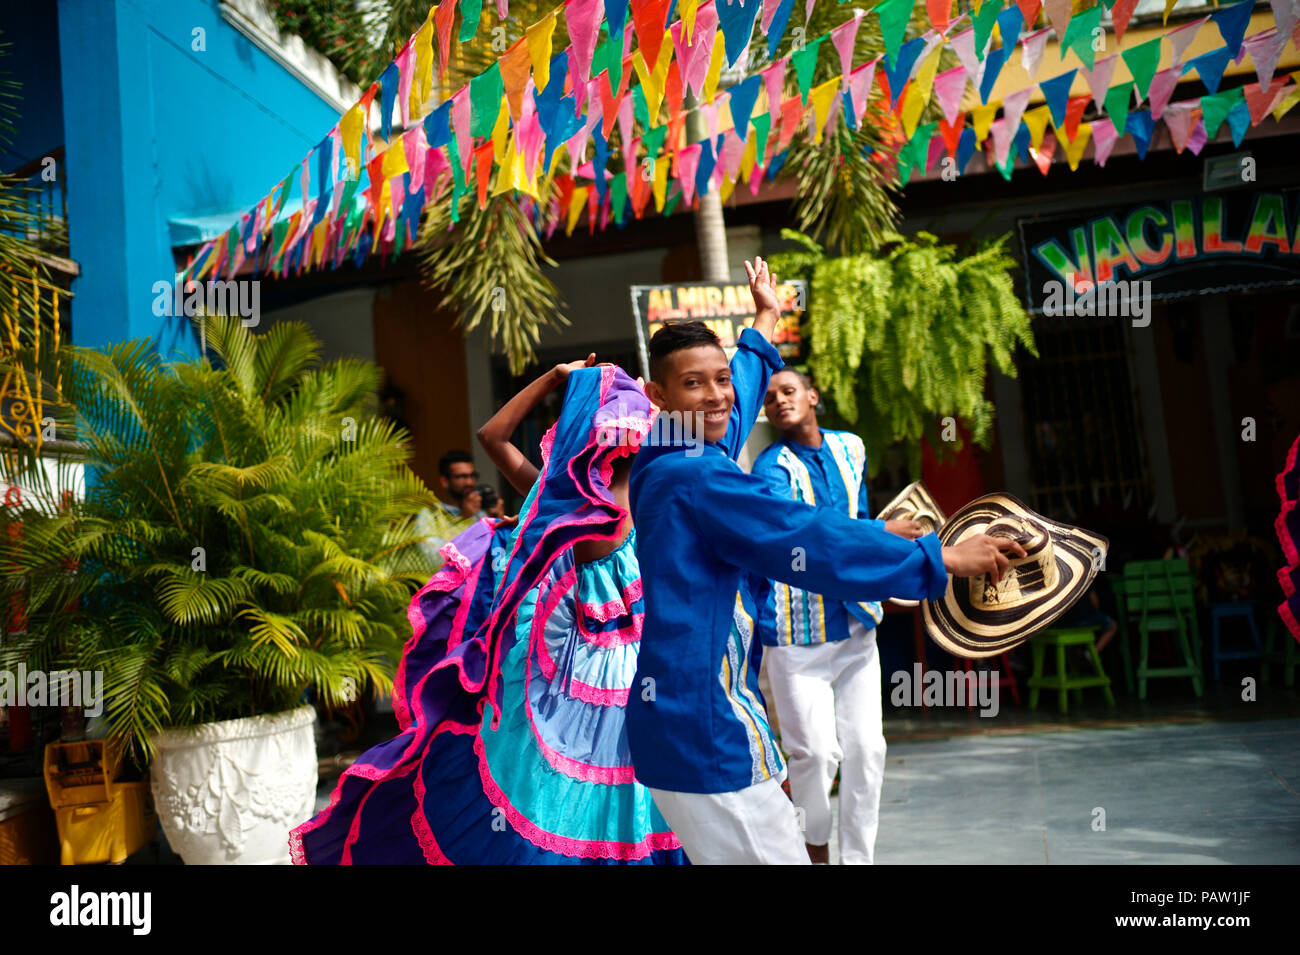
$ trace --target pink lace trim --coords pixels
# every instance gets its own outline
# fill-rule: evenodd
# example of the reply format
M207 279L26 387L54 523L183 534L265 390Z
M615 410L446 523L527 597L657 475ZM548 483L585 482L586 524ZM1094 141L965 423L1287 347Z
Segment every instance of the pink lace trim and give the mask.
M580 613L577 620L578 630L587 642L605 649L612 649L629 644L639 642L642 634L643 614L635 614L631 622L622 627L607 631L593 631L588 628Z
M495 783L487 764L481 734L475 737L474 746L479 759L480 776L485 793L493 804L502 810L513 828L532 844L544 850L582 858L616 859L622 861L643 859L655 850L671 850L680 848L680 842L671 832L651 833L638 843L594 840L578 840L541 829L519 812Z
M602 604L583 602L580 607L586 616L599 622L606 622L617 617L626 616L634 604L643 597L643 581L638 577L625 588L621 597Z
M575 698L587 703L595 705L625 707L628 701L630 688L615 688L607 689L592 686L571 678L569 682L569 692Z

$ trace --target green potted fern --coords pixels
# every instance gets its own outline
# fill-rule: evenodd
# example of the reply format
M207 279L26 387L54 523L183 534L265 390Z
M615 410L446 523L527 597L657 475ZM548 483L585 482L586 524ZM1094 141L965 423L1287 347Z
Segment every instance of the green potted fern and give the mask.
M254 336L236 318L207 317L206 338L217 360L161 361L144 341L121 344L102 352L73 348L59 355L60 368L32 369L54 391L57 434L81 449L87 490L83 497L62 494L76 467L40 468L33 448L11 448L4 457L8 480L30 488L23 507L6 509L0 534L0 601L26 606L25 630L0 648L0 665L102 672L106 735L140 766L150 768L156 807L169 841L186 862L287 862L287 831L312 815L317 776L312 702L337 708L366 692L386 692L408 627L404 608L432 570L419 548L413 517L433 496L407 465L407 435L372 411L381 372L372 364L351 358L320 364L318 344L304 324L281 322Z

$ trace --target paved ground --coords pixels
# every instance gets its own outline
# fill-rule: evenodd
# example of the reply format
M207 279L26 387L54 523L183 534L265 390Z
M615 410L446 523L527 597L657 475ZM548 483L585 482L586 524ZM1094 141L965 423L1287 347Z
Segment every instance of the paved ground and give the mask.
M1009 863L1014 864L1300 864L1300 718L1249 721L1147 724L1096 728L1048 728L920 741L900 740L887 724L890 740L877 849L877 864ZM1097 809L1104 810L1105 831L1093 830Z

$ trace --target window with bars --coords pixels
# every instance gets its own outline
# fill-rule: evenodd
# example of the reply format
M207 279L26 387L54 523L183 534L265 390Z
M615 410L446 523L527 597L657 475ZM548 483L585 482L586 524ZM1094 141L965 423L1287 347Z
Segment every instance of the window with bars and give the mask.
M1035 322L1035 336L1040 357L1019 364L1025 422L1025 440L1031 474L1031 507L1041 513L1059 515L1067 521L1100 511L1123 512L1148 507L1152 498L1144 443L1130 375L1130 364L1123 323L1111 318Z

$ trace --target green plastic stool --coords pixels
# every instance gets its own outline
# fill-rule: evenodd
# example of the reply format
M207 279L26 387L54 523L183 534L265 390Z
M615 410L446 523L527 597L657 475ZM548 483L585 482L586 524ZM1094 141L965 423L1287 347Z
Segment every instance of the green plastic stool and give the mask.
M1114 696L1097 650L1095 629L1089 627L1049 628L1031 641L1033 668L1028 684L1030 688L1030 710L1036 709L1041 689L1058 691L1061 714L1068 713L1068 698L1071 690L1075 693L1076 702L1082 703L1082 689L1092 687L1102 687L1108 707L1115 707ZM1096 675L1085 676L1070 674L1066 660L1066 648L1075 645L1086 646L1096 668ZM1057 672L1051 676L1043 676L1043 664L1048 646L1056 647Z

